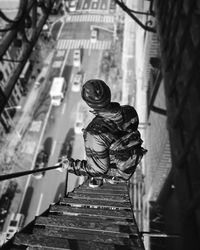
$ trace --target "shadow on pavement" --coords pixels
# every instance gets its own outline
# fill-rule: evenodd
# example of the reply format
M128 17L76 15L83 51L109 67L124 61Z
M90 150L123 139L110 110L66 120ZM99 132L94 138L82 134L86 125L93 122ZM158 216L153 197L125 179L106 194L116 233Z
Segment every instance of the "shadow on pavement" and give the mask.
M47 137L44 142L43 145L43 147L46 153L49 155L51 154L51 151L53 142L53 138L51 137Z
M74 129L72 128L70 128L68 132L62 145L61 151L60 152L59 157L66 156L69 158L71 157L73 149L74 135Z
M66 90L67 90L69 83L70 77L71 79L72 66L70 65L65 65L62 75L62 77L64 77L67 84L66 85Z
M34 189L34 188L29 186L27 189L24 200L20 213L24 214L25 218L27 216L27 212L29 209L29 208L31 201Z
M66 187L66 183L64 182L62 182L59 186L55 195L53 203L54 201L55 203L59 201L58 200L63 197L64 197L64 195Z

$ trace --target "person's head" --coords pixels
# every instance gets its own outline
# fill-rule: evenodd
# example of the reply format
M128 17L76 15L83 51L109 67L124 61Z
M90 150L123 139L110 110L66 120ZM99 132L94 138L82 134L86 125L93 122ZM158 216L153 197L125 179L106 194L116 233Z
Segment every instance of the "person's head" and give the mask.
M90 107L94 109L94 110L98 110L104 108L110 104L111 100L111 93L110 89L107 84L103 81L99 79L93 79L86 81L82 88L81 95L83 99L88 105Z

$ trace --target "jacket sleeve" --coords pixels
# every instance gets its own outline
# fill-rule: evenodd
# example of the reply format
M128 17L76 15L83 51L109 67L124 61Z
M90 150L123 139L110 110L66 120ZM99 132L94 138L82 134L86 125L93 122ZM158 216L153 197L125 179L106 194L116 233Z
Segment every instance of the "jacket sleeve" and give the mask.
M137 113L135 109L131 106L129 105L126 105L122 106L123 119L124 119L123 129L127 131L134 131L138 129L139 122L139 118Z
M109 138L105 135L104 134L98 135L93 135L89 133L85 136L85 142L86 160L78 160L70 159L70 165L68 170L70 173L74 173L76 175L87 175L95 177L103 176L104 175L108 172L110 163L109 152Z

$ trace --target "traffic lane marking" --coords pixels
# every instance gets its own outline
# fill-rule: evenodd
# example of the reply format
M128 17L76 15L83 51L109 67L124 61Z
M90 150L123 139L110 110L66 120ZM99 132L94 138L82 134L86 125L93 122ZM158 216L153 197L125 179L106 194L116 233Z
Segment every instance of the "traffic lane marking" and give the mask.
M64 103L62 109L61 113L63 114L61 115L64 115L66 108L66 103Z
M38 216L40 211L41 206L43 197L43 193L41 193L38 205L36 212L36 216Z
M54 139L53 144L51 152L51 157L53 155L56 147L57 141L55 140Z

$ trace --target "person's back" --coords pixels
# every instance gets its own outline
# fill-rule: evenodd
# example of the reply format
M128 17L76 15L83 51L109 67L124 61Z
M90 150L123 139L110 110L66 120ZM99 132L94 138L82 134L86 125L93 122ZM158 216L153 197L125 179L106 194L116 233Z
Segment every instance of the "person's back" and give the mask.
M95 111L95 117L90 123L84 131L84 136L87 159L87 163L93 167L94 174L98 174L104 176L107 178L116 177L121 178L126 180L131 177L135 169L136 164L141 160L141 156L145 151L141 147L142 142L139 131L137 130L139 121L137 113L133 107L127 105L125 106L121 106L117 103L111 103L107 108L102 111Z

